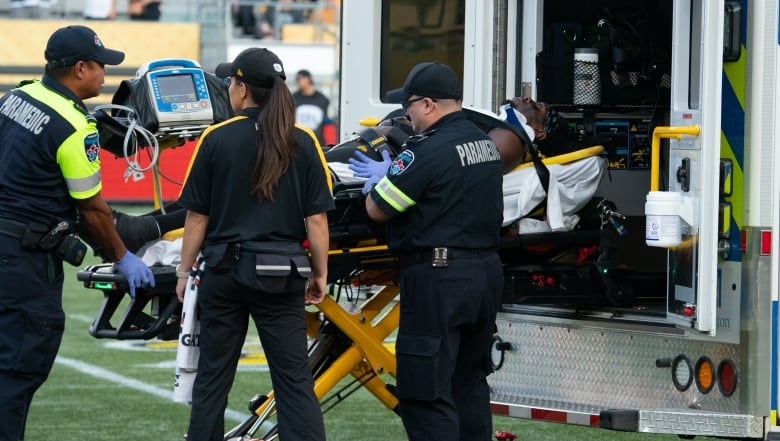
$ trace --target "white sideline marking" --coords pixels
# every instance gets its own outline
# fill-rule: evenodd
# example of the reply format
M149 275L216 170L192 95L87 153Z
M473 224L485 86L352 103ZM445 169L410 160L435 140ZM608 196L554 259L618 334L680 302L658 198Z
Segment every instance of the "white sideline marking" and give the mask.
M66 366L91 376L159 397L172 402L172 389L165 389L145 383L135 379L121 375L98 366L87 363L81 361L60 356L57 356L55 362ZM243 422L248 416L248 414L229 409L225 410L225 418L236 422Z
M69 318L74 319L74 320L86 323L92 323L94 319L93 317L88 316L84 314L67 314L66 317Z

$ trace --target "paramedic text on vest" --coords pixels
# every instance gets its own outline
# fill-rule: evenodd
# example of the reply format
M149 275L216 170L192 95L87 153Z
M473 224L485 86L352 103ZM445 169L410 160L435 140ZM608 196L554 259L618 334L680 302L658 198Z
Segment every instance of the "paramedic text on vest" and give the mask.
M448 66L435 62L417 64L409 74L402 88L388 92L386 101L403 103L416 135L407 140L406 147L393 161L352 160L353 171L378 184L367 188L366 208L371 219L387 222L387 242L400 264L401 308L396 350L397 362L397 390L402 421L410 440L488 440L493 433L486 376L490 373L488 352L503 285L501 263L497 253L502 215L502 169L498 148L486 134L466 118L461 108L462 90L457 74Z
M62 255L49 238L64 234L75 223L77 211L98 242L108 252L116 267L129 281L133 296L137 287L154 286L153 274L140 259L126 250L114 227L110 211L100 192L101 188L98 135L94 121L89 118L82 100L99 95L103 84L106 64L115 65L123 61L125 53L107 49L93 31L83 26L71 26L55 31L48 40L45 52L47 63L42 80L28 81L0 98L0 422L0 440L22 440L32 397L48 376L61 342L65 321L62 305L63 265Z

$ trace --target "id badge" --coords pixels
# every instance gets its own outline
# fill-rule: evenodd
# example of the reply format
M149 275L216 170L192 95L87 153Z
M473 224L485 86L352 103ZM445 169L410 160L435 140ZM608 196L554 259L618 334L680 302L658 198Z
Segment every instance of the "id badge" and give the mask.
M432 266L437 268L444 267L448 267L449 258L448 255L448 248L444 247L433 247L432 262Z

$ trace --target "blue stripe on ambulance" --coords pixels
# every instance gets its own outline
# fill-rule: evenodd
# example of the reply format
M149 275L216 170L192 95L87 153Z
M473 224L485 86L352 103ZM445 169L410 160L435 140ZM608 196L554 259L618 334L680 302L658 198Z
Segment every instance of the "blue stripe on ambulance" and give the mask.
M731 250L727 260L737 262L741 261L740 244L740 232L743 225L742 218L744 200L743 195L743 175L745 140L745 112L744 108L746 91L745 83L746 77L746 63L745 32L741 32L742 56L736 62L727 62L723 64L722 91L721 140L721 157L730 159L733 163L733 184L732 195L723 199L731 204L731 217L729 221ZM744 30L747 24L746 1L742 0L742 29Z

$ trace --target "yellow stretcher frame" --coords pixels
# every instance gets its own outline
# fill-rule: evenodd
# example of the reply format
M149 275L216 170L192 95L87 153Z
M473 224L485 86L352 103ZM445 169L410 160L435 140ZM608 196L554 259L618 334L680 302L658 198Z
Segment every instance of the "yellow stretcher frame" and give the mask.
M350 374L390 410L397 411L398 400L390 390L381 375L396 376L396 357L384 344L384 340L398 328L400 313L400 303L391 304L401 290L398 286L385 286L361 304L355 312L348 311L331 297L327 296L316 306L319 312L307 310L307 332L312 339L316 337L321 322L319 311L351 340L352 344L333 361L328 368L314 379L314 389L316 397L321 401L345 378ZM275 402L273 390L267 394L267 398L255 410L253 414L259 418L247 432L253 436L256 428L275 413ZM235 433L230 436L246 435L246 433Z
M562 164L566 164L580 160L588 157L600 155L606 150L602 145L596 145L560 155L543 158L542 161L545 165ZM533 162L529 161L515 167L512 171L515 171L533 166Z

